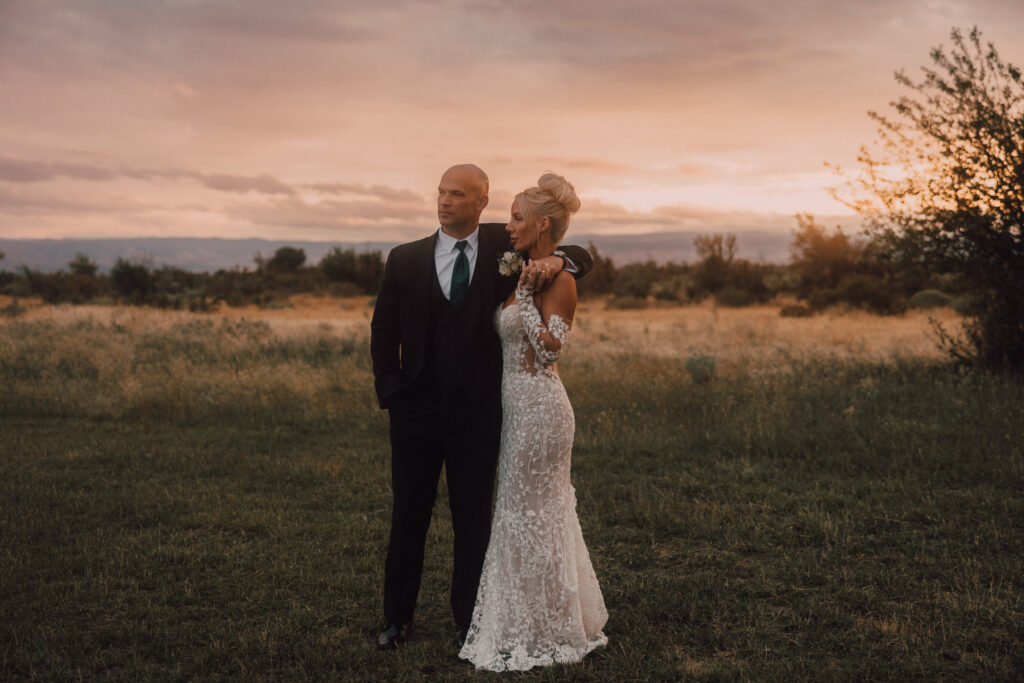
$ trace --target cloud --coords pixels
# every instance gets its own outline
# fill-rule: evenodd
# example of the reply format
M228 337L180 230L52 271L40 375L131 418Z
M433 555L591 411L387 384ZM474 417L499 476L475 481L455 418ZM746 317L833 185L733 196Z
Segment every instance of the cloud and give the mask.
M331 195L351 195L371 197L384 201L407 203L423 204L425 200L424 196L404 189L399 189L382 185L367 186L356 183L310 183L300 186L304 189L307 189L317 193Z
M251 192L270 195L295 195L295 188L267 174L253 176L203 173L189 170L172 168L156 169L109 168L83 164L55 163L0 157L0 180L18 183L32 183L56 180L62 178L87 181L104 182L125 178L153 181L157 179L192 179L198 181L203 187L224 192L241 193Z
M118 174L108 169L88 165L65 163L51 163L0 157L0 180L19 183L31 183L52 180L62 177L81 180L96 181L108 181L114 179Z
M253 203L237 204L229 209L231 215L244 217L255 223L294 226L338 227L348 225L389 224L424 225L427 230L431 229L436 220L435 207L422 199L417 202L391 202L375 199L326 200L314 201L301 197L289 197L258 204Z
M78 216L83 214L110 215L156 209L160 206L153 202L106 193L73 193L65 192L29 191L23 187L16 187L11 188L0 185L0 206L4 210L0 213L37 216Z
M196 176L207 188L228 192L252 192L275 195L279 194L290 195L295 194L295 189L268 175L248 176L213 174L197 174Z

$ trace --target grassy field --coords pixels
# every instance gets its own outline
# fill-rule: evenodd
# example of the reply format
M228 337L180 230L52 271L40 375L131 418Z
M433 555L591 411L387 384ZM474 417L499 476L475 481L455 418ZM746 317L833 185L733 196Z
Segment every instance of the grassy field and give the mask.
M772 307L736 310L705 307L607 312L593 302L582 307L562 372L578 418L574 471L580 518L609 609L609 646L580 664L513 676L533 680L759 680L830 679L1016 680L1024 671L1024 387L1020 381L960 373L942 364L929 339L926 315L882 318L855 314L784 320ZM472 670L455 657L446 595L451 559L449 519L445 503L436 506L414 640L394 654L374 650L390 502L386 414L376 409L370 382L366 301L304 300L289 310L230 310L209 316L114 308L36 308L0 324L0 667L3 679L448 680L498 679ZM705 385L694 382L684 366L695 353L716 356L718 377Z

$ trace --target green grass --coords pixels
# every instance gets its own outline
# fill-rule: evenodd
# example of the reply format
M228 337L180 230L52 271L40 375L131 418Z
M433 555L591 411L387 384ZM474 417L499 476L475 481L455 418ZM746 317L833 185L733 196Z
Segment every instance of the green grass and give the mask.
M443 484L430 539L414 639L396 653L378 653L371 644L380 623L380 586L390 507L386 416L374 407L364 340L334 340L325 332L285 340L254 324L178 326L159 334L90 323L74 329L12 322L0 328L0 669L4 679L214 679L491 680L455 658L447 600L452 542ZM630 356L574 362L570 354L562 369L579 425L573 465L581 522L609 610L609 646L576 666L531 671L528 680L770 680L837 679L1014 680L1024 671L1024 386L1019 382L922 363L806 363L749 377L724 377L696 385L682 363Z

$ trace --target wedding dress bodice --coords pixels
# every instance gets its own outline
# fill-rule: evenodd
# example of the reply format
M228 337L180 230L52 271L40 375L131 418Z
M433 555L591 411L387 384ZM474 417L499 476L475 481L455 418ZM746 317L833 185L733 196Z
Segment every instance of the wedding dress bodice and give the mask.
M496 311L496 325L502 342L503 358L502 401L503 411L497 497L491 535L468 637L460 655L480 668L495 670L526 670L534 666L574 662L608 641L601 631L608 617L576 514L576 495L570 481L570 463L575 424L573 412L555 364L568 338L571 323L553 314L545 324L528 291L519 290L515 302Z

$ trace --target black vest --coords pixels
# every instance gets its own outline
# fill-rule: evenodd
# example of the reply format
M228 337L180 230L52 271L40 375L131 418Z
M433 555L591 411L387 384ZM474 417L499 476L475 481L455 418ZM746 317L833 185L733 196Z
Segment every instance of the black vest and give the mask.
M445 298L436 276L432 280L429 343L420 385L426 393L440 399L448 399L460 392L471 398L480 398L494 391L497 378L492 378L494 349L490 348L495 340L487 339L482 345L479 336L480 327L487 322L480 317L487 315L477 278L472 279L465 297L457 308Z

